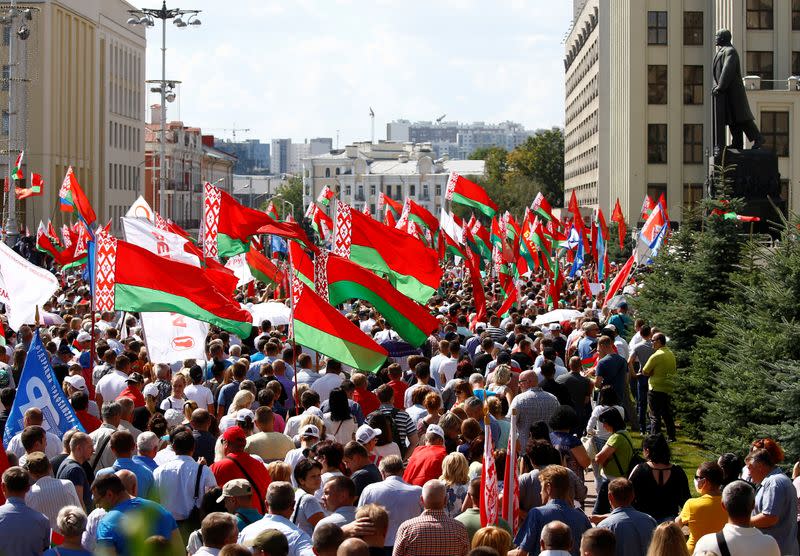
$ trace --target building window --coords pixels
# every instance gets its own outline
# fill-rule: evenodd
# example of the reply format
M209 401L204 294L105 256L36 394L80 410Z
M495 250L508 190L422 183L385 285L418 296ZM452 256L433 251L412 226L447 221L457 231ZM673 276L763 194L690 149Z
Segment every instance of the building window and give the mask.
M440 197L442 189L441 184L436 184L435 187L435 195Z
M416 186L415 184L411 184L409 187L409 196L413 197L416 196Z
M9 91L10 69L10 65L3 65L2 70L2 91Z
M792 54L791 68L791 72L792 76L800 76L800 51L793 51Z
M684 86L683 96L685 105L698 105L703 104L703 66L699 65L685 65L683 70Z
M685 183L683 186L683 207L688 210L692 209L703 197L703 184L697 183Z
M780 183L780 198L784 201L788 201L789 195L789 179L781 179L779 183Z
M335 175L340 175L341 171L340 173L340 169L338 166L335 170Z
M402 197L403 196L402 185L398 184L396 190L395 196L395 200L400 200Z
M350 185L346 185L345 188L345 196L349 197L350 195L351 197L351 187Z
M648 104L667 104L667 65L648 65Z
M792 30L800 30L800 0L792 0Z
M703 12L687 11L684 14L684 46L702 46L704 43L704 35Z
M331 177L331 173L330 168L326 168L325 171L325 176L326 178L330 178Z
M766 148L774 150L778 156L789 156L790 139L789 136L789 112L763 111L761 114L761 132L764 138Z
M10 43L10 26L8 25L4 25L3 28L3 45L7 47Z
M648 124L648 163L655 164L663 164L667 163L667 124Z
M392 192L392 186L391 184L387 184L386 187L386 195L391 198Z
M373 183L373 185L370 185L370 195L372 196L376 194L376 187Z
M746 5L746 25L747 29L773 29L773 0L747 0Z
M422 196L424 200L427 200L429 196L429 188L428 184L423 184L423 187Z
M653 201L658 202L662 195L663 195L665 203L667 202L667 184L663 183L649 183L647 186L647 194Z
M703 124L684 124L684 164L695 164L702 163L703 159Z
M761 85L761 89L773 89L773 51L748 51L746 55L746 71L747 75L759 76L762 80Z
M648 44L653 45L667 45L667 11L648 11Z

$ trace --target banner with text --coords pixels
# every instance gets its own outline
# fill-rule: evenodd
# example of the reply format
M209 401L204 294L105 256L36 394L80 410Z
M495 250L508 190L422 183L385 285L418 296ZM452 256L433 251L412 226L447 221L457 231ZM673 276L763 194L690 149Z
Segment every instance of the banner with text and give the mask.
M176 313L164 312L142 312L141 319L147 343L149 357L153 363L172 363L194 358L202 360L206 358L204 347L209 328L208 324Z

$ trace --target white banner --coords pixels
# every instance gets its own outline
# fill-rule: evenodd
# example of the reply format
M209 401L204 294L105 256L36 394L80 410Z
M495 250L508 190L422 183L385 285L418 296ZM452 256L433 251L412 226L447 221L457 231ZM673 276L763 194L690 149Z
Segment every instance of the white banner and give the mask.
M31 263L19 255L4 243L0 241L0 302L4 303L10 328L16 331L24 324L34 324L36 308L42 306L55 293L59 286L57 279L52 273Z
M189 241L185 238L172 232L156 228L153 224L144 219L123 217L121 220L126 241L134 244L160 256L197 267L201 266L199 257L186 251L184 247Z
M251 282L255 279L252 274L249 266L246 260L246 253L242 253L229 258L227 262L226 261L225 267L232 271L238 279L237 287L240 287Z
M162 312L157 313L143 312L140 317L144 330L150 360L155 363L165 363L169 364L191 358L206 359L204 347L209 328L208 324L176 313Z
M125 216L128 218L140 218L145 219L151 222L154 222L154 213L152 209L145 199L140 195L128 210Z
M463 230L456 222L452 215L442 207L440 211L440 226L456 243L461 244L462 242Z

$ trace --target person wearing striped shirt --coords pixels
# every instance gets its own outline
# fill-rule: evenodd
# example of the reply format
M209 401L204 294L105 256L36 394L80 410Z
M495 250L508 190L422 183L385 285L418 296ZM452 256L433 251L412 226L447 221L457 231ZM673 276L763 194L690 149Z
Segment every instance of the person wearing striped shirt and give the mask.
M81 507L82 503L78 496L74 485L69 480L57 479L52 476L52 467L45 454L41 452L35 452L28 455L27 462L27 468L31 477L32 486L25 497L25 502L29 507L42 513L47 517L53 530L60 532L57 523L58 512L65 506L76 506Z

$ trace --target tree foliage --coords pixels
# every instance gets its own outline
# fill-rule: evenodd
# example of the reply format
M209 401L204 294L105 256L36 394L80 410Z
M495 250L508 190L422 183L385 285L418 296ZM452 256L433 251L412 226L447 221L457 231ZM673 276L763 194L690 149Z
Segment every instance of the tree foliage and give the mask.
M302 178L298 176L292 176L288 181L277 189L273 201L281 217L285 217L282 200L284 200L293 205L292 217L298 222L302 222L305 210L303 199L303 185ZM263 203L262 210L269 204L269 199Z
M548 130L539 131L511 152L499 147L480 148L473 152L468 158L486 161L485 176L478 180L490 196L502 209L510 211L517 219L522 217L526 207L530 205L538 192L542 192L553 207L560 207L563 203L563 190L564 186L563 171L564 142L563 131L559 127Z

